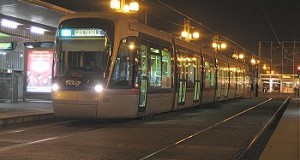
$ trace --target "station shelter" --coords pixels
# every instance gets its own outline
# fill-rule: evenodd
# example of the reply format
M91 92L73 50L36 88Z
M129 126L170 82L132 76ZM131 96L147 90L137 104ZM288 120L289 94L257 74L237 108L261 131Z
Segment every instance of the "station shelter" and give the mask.
M297 74L260 74L260 81L261 91L265 92L269 92L288 93L293 93L294 91L294 87L299 88L299 79L297 76Z
M21 99L30 98L40 98L44 97L51 98L51 92L50 88L51 82L53 50L55 34L58 23L61 17L65 15L73 12L38 0L34 1L5 0L1 0L0 4L2 8L7 8L4 10L0 10L0 102L5 101L9 101L16 102Z

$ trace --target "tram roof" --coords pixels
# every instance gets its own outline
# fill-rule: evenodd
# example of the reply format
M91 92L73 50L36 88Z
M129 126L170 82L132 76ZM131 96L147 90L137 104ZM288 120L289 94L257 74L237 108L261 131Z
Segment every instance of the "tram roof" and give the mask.
M79 12L75 14L71 14L63 16L61 20L62 21L69 19L78 18L98 18L109 17L109 19L116 20L132 20L131 18L121 13L111 12Z

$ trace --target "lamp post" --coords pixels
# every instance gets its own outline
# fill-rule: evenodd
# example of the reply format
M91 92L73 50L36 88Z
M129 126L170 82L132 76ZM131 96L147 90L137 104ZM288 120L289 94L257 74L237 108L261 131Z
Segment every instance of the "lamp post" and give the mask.
M196 31L192 33L191 34L190 27L191 29L190 23L190 19L186 18L184 20L184 29L181 33L181 37L185 39L185 41L195 40L199 39L200 35L198 31L197 33Z

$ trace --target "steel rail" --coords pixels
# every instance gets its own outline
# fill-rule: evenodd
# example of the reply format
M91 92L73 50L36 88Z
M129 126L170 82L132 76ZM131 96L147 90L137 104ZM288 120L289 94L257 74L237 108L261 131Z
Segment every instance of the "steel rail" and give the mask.
M242 159L243 157L250 148L252 148L252 147L260 138L265 131L272 123L278 115L282 108L287 104L290 99L290 97L288 97L281 105L276 111L269 119L262 128L262 129L259 130L248 144L242 149L240 153L239 152L235 158L234 158L235 160Z
M24 141L24 143L16 144L11 145L3 147L0 147L0 152L27 146L30 145L40 143L54 140L69 137L75 135L81 134L83 133L87 133L96 130L100 129L108 125L111 125L123 123L127 123L127 121L125 122L119 122L121 123L114 121L103 121L99 127L98 124L96 128L95 126L93 127L82 131L78 131L67 133L60 135L50 137L36 140L32 141ZM62 122L59 124L58 122L58 125L70 123L75 122L81 121L79 120L69 120L71 121ZM12 131L11 134L15 133L19 133L24 131L26 130L14 130L16 131ZM38 128L43 128L41 127L33 127L33 129ZM46 124L45 127L47 126ZM52 125L55 126L57 125Z
M139 159L140 160L145 160L150 158L161 153L166 150L174 147L188 140L189 140L194 137L204 132L214 128L222 124L239 116L256 108L272 100L272 98L270 98L265 101L251 107L234 115L230 116L230 117L225 119L206 128L192 134L186 137L181 139L174 143L164 147L146 156Z
M2 135L6 135L10 134L19 133L32 130L35 129L48 127L57 126L65 124L74 123L72 122L77 122L80 120L68 120L70 121L66 121L54 123L42 125L30 127L15 129L8 130L2 131L0 131L0 136Z

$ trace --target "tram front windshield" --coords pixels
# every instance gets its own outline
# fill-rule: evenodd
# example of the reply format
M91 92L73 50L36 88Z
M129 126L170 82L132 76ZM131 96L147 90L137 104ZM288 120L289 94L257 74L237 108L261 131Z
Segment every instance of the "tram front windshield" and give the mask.
M97 77L97 79L101 79L105 78L105 74L109 64L109 59L111 54L112 44L111 40L106 30L98 26L98 28L94 27L84 28L60 28L58 33L58 37L56 43L56 53L54 71L54 77L75 77L73 76L82 77Z
M63 40L59 43L61 44L61 48L59 64L60 65L58 74L60 75L58 76L67 76L75 72L80 72L83 74L86 72L93 72L93 74L87 73L89 75L103 75L105 72L107 68L110 51L110 47L105 46L105 42L101 41L91 40L84 40L86 41L78 40L73 40L71 41L67 40Z

